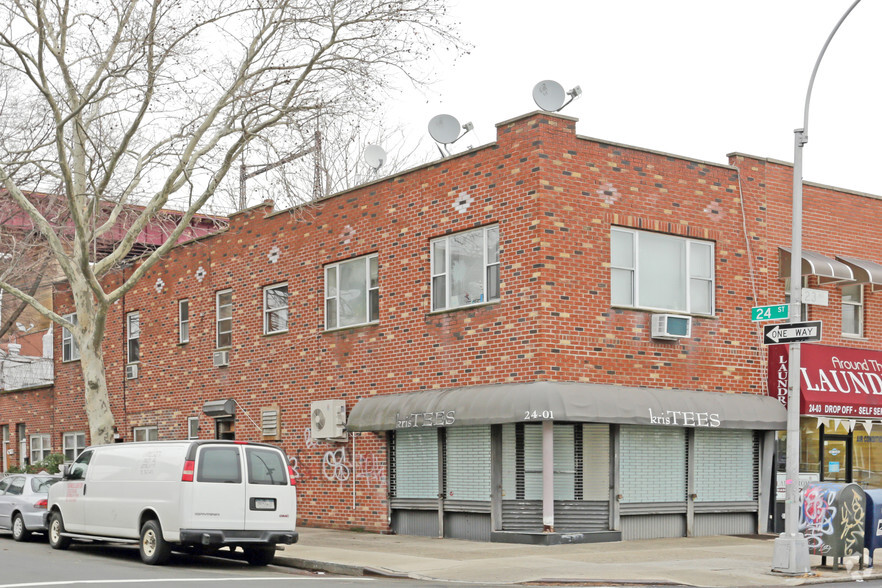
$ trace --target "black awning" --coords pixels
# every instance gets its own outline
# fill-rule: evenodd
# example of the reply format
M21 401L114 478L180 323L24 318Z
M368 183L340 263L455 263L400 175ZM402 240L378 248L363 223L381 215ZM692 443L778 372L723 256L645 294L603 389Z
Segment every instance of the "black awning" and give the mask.
M820 283L850 282L854 280L854 276L850 267L844 263L815 252L802 249L801 275L817 275ZM790 278L791 252L790 248L779 247L779 278Z
M635 388L611 385L569 382L531 382L488 385L375 396L359 399L352 411L346 428L350 431L376 431L428 427L442 427L544 421L592 422L758 430L782 430L786 428L786 410L779 401L770 396L670 389Z

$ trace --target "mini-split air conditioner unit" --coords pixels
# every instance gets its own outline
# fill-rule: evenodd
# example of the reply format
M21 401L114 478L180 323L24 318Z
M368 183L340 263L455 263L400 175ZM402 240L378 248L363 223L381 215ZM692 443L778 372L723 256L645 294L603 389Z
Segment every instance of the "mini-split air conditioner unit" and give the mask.
M213 363L214 367L223 367L229 365L229 350L224 350L222 351L213 351Z
M691 336L691 327L692 317L669 314L654 314L651 318L651 337L655 339L675 340L682 338L687 338Z
M341 399L327 400L315 401L311 403L311 430L313 439L334 440L344 441L346 438L345 426L346 422L346 416L345 401Z

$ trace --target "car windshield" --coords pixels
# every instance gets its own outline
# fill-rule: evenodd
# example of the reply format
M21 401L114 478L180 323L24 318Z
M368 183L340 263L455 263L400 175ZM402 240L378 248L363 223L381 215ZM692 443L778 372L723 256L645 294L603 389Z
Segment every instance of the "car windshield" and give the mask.
M60 478L54 477L37 477L31 479L31 488L33 492L38 493L48 493L50 486L59 481Z

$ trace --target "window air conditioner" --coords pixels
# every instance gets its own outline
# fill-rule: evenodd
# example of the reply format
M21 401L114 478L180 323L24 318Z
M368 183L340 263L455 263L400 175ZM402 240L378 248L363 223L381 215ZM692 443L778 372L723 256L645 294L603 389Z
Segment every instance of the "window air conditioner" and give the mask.
M229 350L224 350L222 351L213 351L213 363L214 367L221 367L229 365Z
M651 338L660 339L674 340L682 338L687 338L691 336L691 326L692 318L688 316L683 316L667 314L654 314L651 318Z
M338 400L325 400L312 402L311 407L311 430L313 439L338 440L346 440L345 426L346 420L345 401L341 399Z
M126 367L126 379L135 379L139 377L139 364L127 364Z

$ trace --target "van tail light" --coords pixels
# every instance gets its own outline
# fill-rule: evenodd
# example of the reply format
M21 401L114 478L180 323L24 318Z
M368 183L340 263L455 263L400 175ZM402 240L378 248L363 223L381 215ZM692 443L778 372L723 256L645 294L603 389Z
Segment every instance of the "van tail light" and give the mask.
M46 498L42 499L41 499L34 503L34 508L41 509L46 509L48 505L48 501Z
M194 478L195 465L195 461L191 460L186 461L183 469L181 481L184 482L193 482Z
M290 465L288 466L289 474L289 481L291 486L295 486L297 485L295 473L292 466Z

